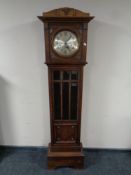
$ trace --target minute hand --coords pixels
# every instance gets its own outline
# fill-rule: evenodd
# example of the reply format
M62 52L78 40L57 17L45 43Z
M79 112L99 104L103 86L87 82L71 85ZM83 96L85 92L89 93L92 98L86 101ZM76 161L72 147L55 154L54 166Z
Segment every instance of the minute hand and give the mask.
M71 36L71 34L68 39L65 41L66 43L70 40Z

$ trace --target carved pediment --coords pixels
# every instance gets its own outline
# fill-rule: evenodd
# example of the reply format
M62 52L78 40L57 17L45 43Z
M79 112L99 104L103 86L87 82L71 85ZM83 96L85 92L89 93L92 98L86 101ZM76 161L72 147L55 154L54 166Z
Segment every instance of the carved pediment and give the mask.
M91 16L89 15L91 14L83 12L79 10L72 8L65 7L63 8L55 9L47 12L43 12L43 16L39 16L38 18L43 21L45 21L50 20L48 21L55 19L61 21L62 19L66 20L65 19L73 21L79 20L84 21L90 22L89 21L95 17Z
M72 8L65 7L63 8L56 9L46 12L44 12L43 15L45 17L89 17L90 14L88 13L83 12L79 10Z

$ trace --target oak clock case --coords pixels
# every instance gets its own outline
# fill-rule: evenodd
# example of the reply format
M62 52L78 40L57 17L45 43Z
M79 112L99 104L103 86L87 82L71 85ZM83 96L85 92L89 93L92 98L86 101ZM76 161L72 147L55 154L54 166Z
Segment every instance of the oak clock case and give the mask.
M82 148L82 143L80 142L81 120L82 93L83 79L83 67L87 64L86 60L87 42L87 33L88 25L89 21L94 18L88 13L83 12L79 10L71 8L62 8L44 12L43 15L38 17L44 24L45 43L46 63L48 67L49 92L50 110L51 141L51 143L49 143L47 160L48 168L53 169L60 166L70 166L76 168L84 168L84 156Z

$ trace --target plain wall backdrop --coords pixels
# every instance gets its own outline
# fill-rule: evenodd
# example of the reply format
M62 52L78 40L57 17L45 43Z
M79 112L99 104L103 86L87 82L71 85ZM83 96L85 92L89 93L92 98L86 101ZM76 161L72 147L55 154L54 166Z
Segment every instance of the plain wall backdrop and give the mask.
M84 73L83 104L82 109L82 126L81 137L84 147L105 148L131 148L131 1L129 0L55 0L0 0L0 145L33 146L47 146L50 140L49 106L48 91L48 80L47 67L44 63L45 59L43 24L37 18L42 12L61 7L71 7L91 13L96 18L89 23L88 38L88 56L87 54L88 65L85 66Z

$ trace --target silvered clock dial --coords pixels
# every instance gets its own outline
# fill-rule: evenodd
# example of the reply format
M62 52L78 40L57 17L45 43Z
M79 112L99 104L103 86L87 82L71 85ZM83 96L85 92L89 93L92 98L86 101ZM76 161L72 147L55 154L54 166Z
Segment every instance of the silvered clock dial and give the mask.
M79 42L77 37L73 32L66 30L62 31L61 31L55 35L53 42L53 49L58 55L66 57L70 57L71 56L77 52L79 48Z

